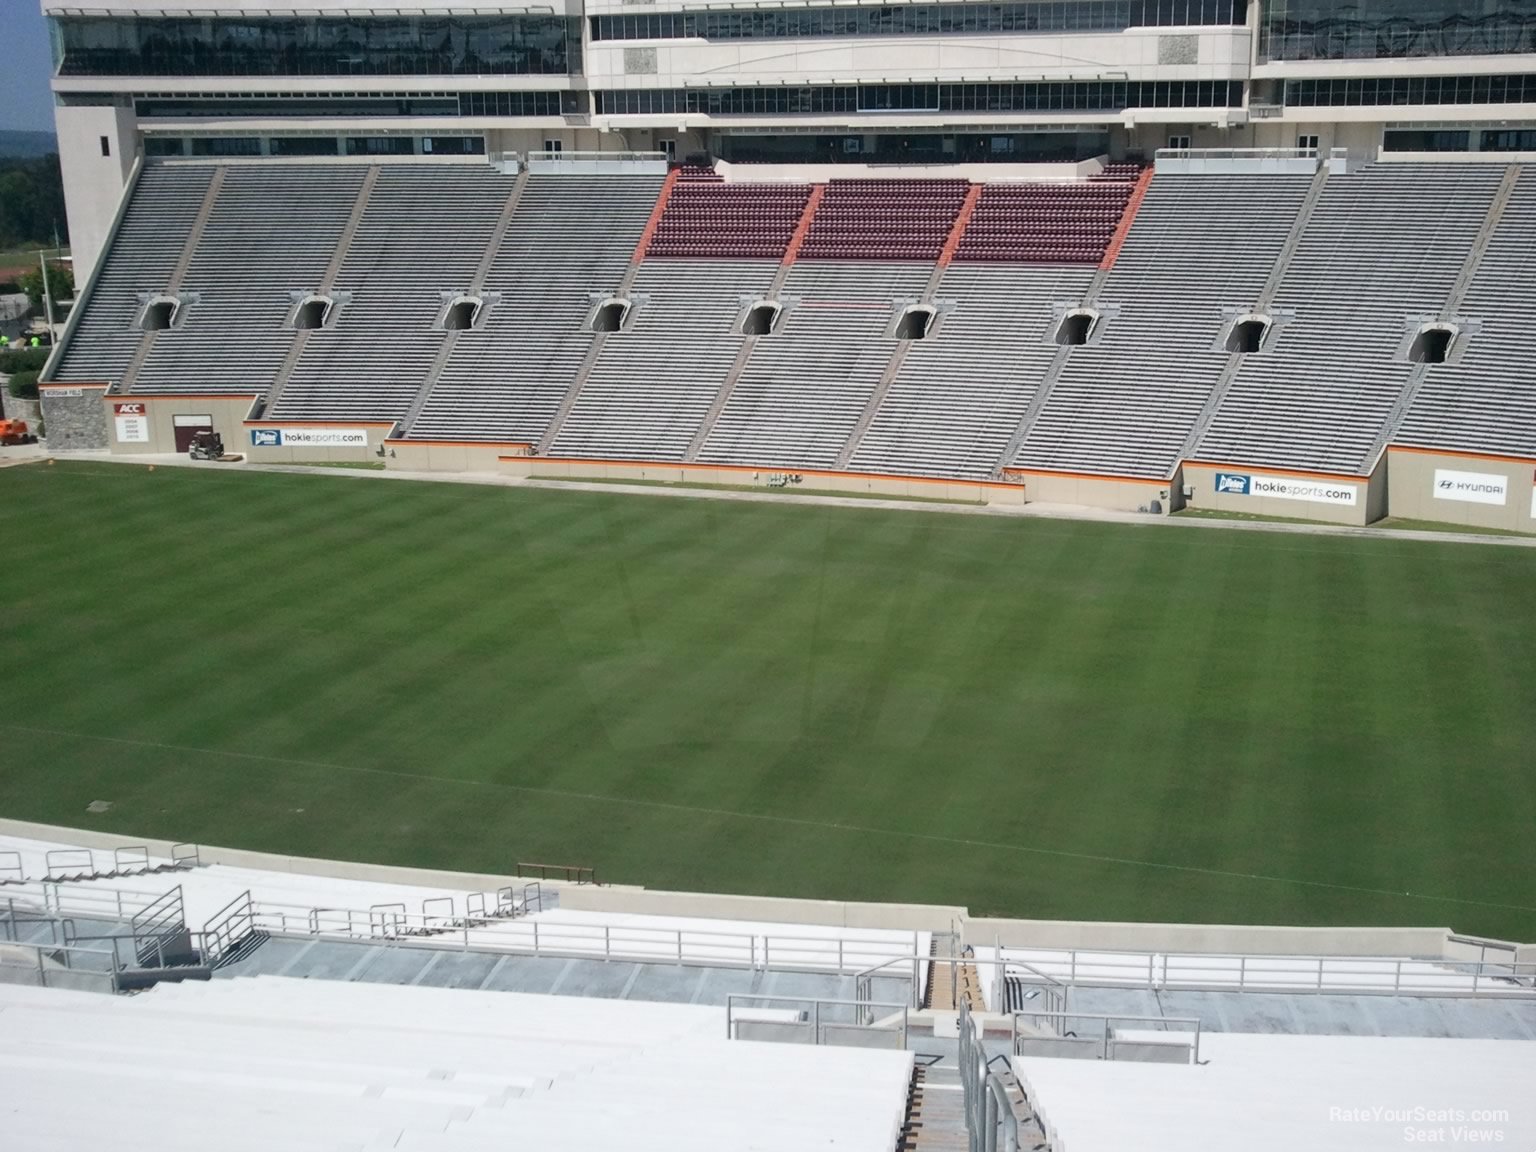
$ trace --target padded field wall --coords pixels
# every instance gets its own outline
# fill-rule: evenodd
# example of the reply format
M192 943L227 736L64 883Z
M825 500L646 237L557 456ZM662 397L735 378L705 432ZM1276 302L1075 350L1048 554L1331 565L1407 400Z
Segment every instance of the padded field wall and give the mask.
M1388 500L1392 517L1464 525L1471 529L1497 529L1536 533L1536 460L1486 455L1459 454L1394 446L1388 451Z
M1388 514L1385 456L1371 477L1354 477L1196 462L1183 465L1183 507L1273 518L1316 521L1361 527Z
M848 472L761 468L743 466L659 464L641 462L529 458L502 462L513 474L572 480L639 481L662 484L686 483L713 486L769 488L772 478L789 478L787 483L771 485L792 493L797 490L961 502L1024 504L1026 494L1019 484L887 476Z

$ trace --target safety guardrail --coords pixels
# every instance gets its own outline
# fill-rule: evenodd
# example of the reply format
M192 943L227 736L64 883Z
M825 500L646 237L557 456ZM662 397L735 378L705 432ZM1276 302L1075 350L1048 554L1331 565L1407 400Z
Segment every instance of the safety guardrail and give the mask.
M1024 1055L1030 1043L1048 1047L1053 1044L1095 1045L1097 1059L1110 1060L1118 1059L1123 1051L1135 1051L1138 1059L1146 1059L1145 1049L1152 1046L1185 1053L1184 1063L1198 1064L1202 1021L1196 1017L1163 1017L1051 1011L1037 1010L1011 1014L1011 1050L1014 1055ZM1140 1024L1148 1026L1149 1031L1167 1033L1167 1039L1154 1039L1147 1036L1120 1037L1113 1026L1118 1024ZM1082 1035L1078 1028L1067 1026L1067 1021L1091 1023L1097 1035ZM1023 1021L1028 1021L1035 1033L1022 1033Z
M67 946L8 942L0 950L0 982L83 991L113 993L118 990L118 978L122 965L116 950Z
M879 1041L888 1039L888 1046L903 1049L907 1047L910 1007L904 1003L867 1002L842 999L732 993L727 995L726 1032L728 1039L766 1040L820 1045L877 1046ZM890 1014L884 1021L871 1019L866 1024L859 1014L863 1009L889 1008ZM770 1009L754 1016L747 1004L778 1004L799 1006L792 1009ZM853 1013L842 1013L843 1008L853 1009ZM852 1020L838 1019L851 1014ZM744 1026L749 1034L742 1036Z
M1000 957L1004 968L1047 974L1068 985L1213 991L1327 993L1473 997L1492 996L1536 996L1536 963L1518 963L1512 960L1477 960L1227 954L1177 954L1066 950L1046 958L1033 949L1028 960L1008 956L1005 948Z

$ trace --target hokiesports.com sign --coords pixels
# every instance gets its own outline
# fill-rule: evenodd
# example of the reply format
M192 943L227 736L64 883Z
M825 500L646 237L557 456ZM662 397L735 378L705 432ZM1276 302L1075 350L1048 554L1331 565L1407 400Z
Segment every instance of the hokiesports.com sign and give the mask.
M1358 486L1345 483L1253 474L1216 473L1214 487L1217 494L1241 495L1345 506L1356 506L1358 499Z
M1502 506L1506 504L1508 488L1507 476L1497 474L1474 473L1436 468L1433 483L1433 495L1436 499L1497 505Z
M253 428L249 431L252 447L325 448L350 447L367 447L368 435L366 428L311 428L283 427L279 428Z

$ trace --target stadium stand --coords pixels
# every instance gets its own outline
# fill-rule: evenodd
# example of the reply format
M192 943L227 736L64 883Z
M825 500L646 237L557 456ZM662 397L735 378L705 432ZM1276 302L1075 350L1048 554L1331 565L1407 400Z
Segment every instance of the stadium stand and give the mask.
M984 479L992 475L1058 349L1051 341L1054 302L1079 300L1091 281L1091 269L956 264L947 267L936 294L939 301L954 301L931 338L911 343L899 373L851 461L855 471Z
M120 380L139 348L144 334L137 324L146 297L164 292L179 261L215 171L212 166L170 166L148 165L140 175L104 263L88 289L80 320L52 378L64 382L106 382Z
M1419 320L1439 318L1504 176L1503 166L1376 164L1346 175L1330 175L1274 300L1274 309L1295 316L1262 351L1245 358L1194 455L1205 460L1358 475L1370 468L1372 449L1416 367L1398 350Z
M938 259L971 186L966 180L834 179L828 183L798 258L840 261L898 260L905 261L932 261Z
M575 379L594 338L588 322L597 302L619 289L662 183L648 176L531 176L487 278L485 290L501 294L482 326L460 333L446 364L407 434L416 439L539 442Z
M1380 1152L1422 1142L1442 1145L1484 1143L1521 1148L1536 1143L1536 1114L1513 1103L1529 1098L1525 1087L1536 1074L1536 1042L1360 1036L1260 1036L1220 1034L1201 1037L1201 1068L1180 1068L1121 1061L1013 1057L1014 1072L1043 1124L1050 1148L1073 1152L1119 1152L1130 1147L1149 1152L1240 1147L1256 1152L1285 1152L1302 1147L1315 1152ZM1166 1042L1170 1032L1119 1032L1126 1041Z
M293 342L294 295L318 291L362 186L366 170L359 167L249 166L229 166L181 287L198 295L180 326L158 334L131 384L131 391L166 393L270 392Z
M1154 178L1117 260L1098 293L1096 307L1113 312L1095 342L1072 349L1012 463L1024 469L1165 479L1176 465L1182 445L1229 359L1219 342L1223 307L1251 308L1282 249L1310 185L1310 177L1277 175L1177 175Z
M794 264L782 294L788 308L776 333L760 341L697 458L705 462L785 468L831 468L881 378L897 342L886 335L897 315L897 300L916 301L933 271L929 264L904 263L866 264L815 261Z
M358 1147L465 1150L505 1147L584 1149L607 1144L671 1152L728 1147L812 1147L890 1152L902 1123L913 1059L909 1052L759 1043L727 1038L719 1008L263 978L165 985L131 998L0 985L0 1025L5 1033L0 1092L8 1142L30 1149L205 1149L214 1131L220 1148L310 1150Z
M984 184L979 202L956 252L956 260L1043 263L1099 263L1131 198L1136 169L1130 165L1127 170L1116 169L1114 176L1083 183L1051 184Z
M1461 319L1479 322L1478 332L1468 339L1457 362L1430 365L1397 435L1399 444L1536 458L1536 397L1531 388L1530 325L1536 310L1536 169L1525 167L1457 314Z
M491 170L406 165L383 167L339 272L336 289L352 293L333 325L312 331L285 387L268 405L270 419L397 420L405 416L427 378L444 337L439 321L449 298L467 289L513 181Z
M632 327L606 341L582 391L552 446L551 455L625 459L681 460L736 359L744 340L739 324L747 304L767 293L780 266L774 262L679 259L645 262L631 290L638 312Z
M677 182L646 253L647 257L721 258L734 260L775 259L783 256L812 192L809 184L725 184L719 177L701 178L703 170L691 170Z

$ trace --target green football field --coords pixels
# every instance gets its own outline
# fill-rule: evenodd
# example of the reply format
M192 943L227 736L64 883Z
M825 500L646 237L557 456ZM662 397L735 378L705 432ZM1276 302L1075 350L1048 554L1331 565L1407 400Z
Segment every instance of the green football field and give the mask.
M523 860L593 865L611 882L763 894L964 904L974 912L1050 918L1431 925L1536 941L1536 552L1517 548L851 508L407 482L360 476L261 474L101 463L0 469L5 615L0 637L0 815L148 836L312 855L500 872Z

